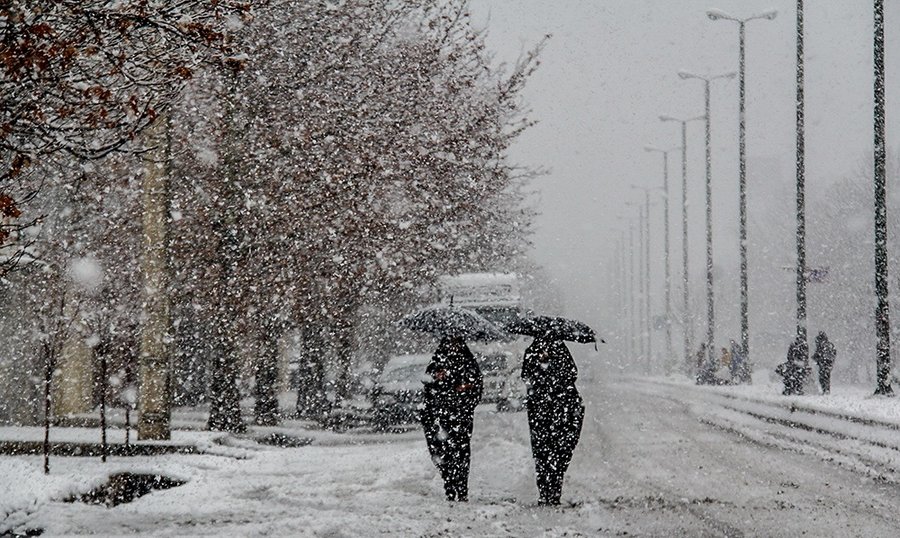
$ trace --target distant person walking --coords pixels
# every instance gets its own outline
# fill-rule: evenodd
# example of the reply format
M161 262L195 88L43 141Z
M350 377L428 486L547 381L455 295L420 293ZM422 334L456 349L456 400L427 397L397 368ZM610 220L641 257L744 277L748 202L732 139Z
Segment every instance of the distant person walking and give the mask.
M803 395L803 385L811 370L807 364L805 358L809 352L805 348L805 343L798 336L789 346L785 362L778 365L775 372L782 377L784 385L783 395Z
M834 346L830 341L824 331L820 331L816 338L816 349L812 357L813 361L817 364L820 388L823 394L830 394L830 383L831 373L836 355L836 351Z
M522 375L527 387L526 407L528 415L532 452L535 461L536 477L540 505L558 505L560 501L564 476L580 436L585 410L581 397L576 387L577 367L566 345L560 340L537 337L526 350L523 362Z
M448 337L441 340L425 372L431 379L424 383L424 407L420 415L427 444L432 460L441 474L447 499L451 501L468 501L468 480L470 465L470 441L472 436L474 411L481 399L483 388L483 376L473 355L462 338Z
M717 363L715 359L710 360L707 351L707 346L705 342L701 344L696 356L697 366L695 380L697 385L713 385L717 384L716 369L717 371Z

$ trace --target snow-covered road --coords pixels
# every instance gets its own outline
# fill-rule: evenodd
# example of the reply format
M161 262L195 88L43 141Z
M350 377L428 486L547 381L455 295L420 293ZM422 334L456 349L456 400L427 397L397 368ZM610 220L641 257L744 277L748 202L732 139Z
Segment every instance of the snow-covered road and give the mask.
M476 416L469 504L450 505L443 500L441 487L418 431L381 438L368 436L353 445L351 436L322 437L315 445L298 448L251 447L249 460L212 456L168 456L145 460L115 459L110 466L147 468L190 480L187 484L111 508L56 502L41 504L28 519L28 527L45 529L45 534L262 535L321 536L720 536L896 536L900 523L900 490L895 483L860 473L861 468L827 461L829 452L804 450L790 444L766 442L768 423L743 421L740 429L723 425L728 416L704 392L651 383L624 381L600 384L584 378L578 382L588 407L584 431L569 472L563 498L570 505L558 509L537 507L525 414L480 411ZM89 474L105 469L95 460L72 458L57 464ZM38 459L20 458L38 473Z

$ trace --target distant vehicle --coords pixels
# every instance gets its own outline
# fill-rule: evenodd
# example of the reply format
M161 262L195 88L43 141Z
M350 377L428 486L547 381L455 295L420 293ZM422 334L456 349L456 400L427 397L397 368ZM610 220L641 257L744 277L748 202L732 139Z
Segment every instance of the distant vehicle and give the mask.
M507 323L521 317L521 300L518 275L511 273L483 272L441 276L438 280L438 285L442 303L465 307L475 311L487 319L502 327Z
M425 372L427 366L431 359L431 355L425 354L394 355L389 359L377 380L373 392L373 398L372 419L377 426L385 428L400 425L418 422L418 407L423 401L423 382L427 380Z
M495 404L498 411L517 411L523 407L524 393L524 387L520 379L520 369L514 366L518 360L509 348L487 353L474 352L483 375L484 389L481 403Z
M513 273L495 272L478 272L442 276L437 280L442 304L452 304L474 310L485 318L501 327L524 316L519 285L519 276ZM509 340L485 344L475 343L470 344L484 376L484 391L482 402L496 404L498 411L514 411L522 409L524 400L524 386L519 375L524 348L523 340L511 334Z

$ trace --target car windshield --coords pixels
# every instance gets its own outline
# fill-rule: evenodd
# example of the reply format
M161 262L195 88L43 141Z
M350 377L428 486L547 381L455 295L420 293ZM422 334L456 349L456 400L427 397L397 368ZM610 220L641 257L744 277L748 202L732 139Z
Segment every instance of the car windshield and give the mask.
M424 374L424 367L420 365L409 365L389 370L383 373L380 380L384 383L393 382L408 382L419 381Z
M479 366L482 372L486 374L499 372L505 370L507 367L507 358L503 355L492 355L490 356L480 356L478 359Z

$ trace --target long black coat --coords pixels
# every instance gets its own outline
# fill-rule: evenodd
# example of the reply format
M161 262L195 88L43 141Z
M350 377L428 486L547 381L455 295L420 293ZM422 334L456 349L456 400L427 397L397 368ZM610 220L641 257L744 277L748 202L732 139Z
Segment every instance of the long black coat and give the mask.
M466 501L468 496L467 484L470 465L470 442L473 429L474 411L481 399L483 390L483 376L473 355L463 341L446 339L441 342L425 372L431 378L424 385L424 404L420 416L429 452L442 477L447 498L453 501Z
M532 451L535 462L537 484L541 504L559 504L564 476L580 436L584 414L584 405L575 385L577 377L577 368L571 355L562 341L536 339L526 350L523 362L522 376L528 388L526 407L528 414Z

